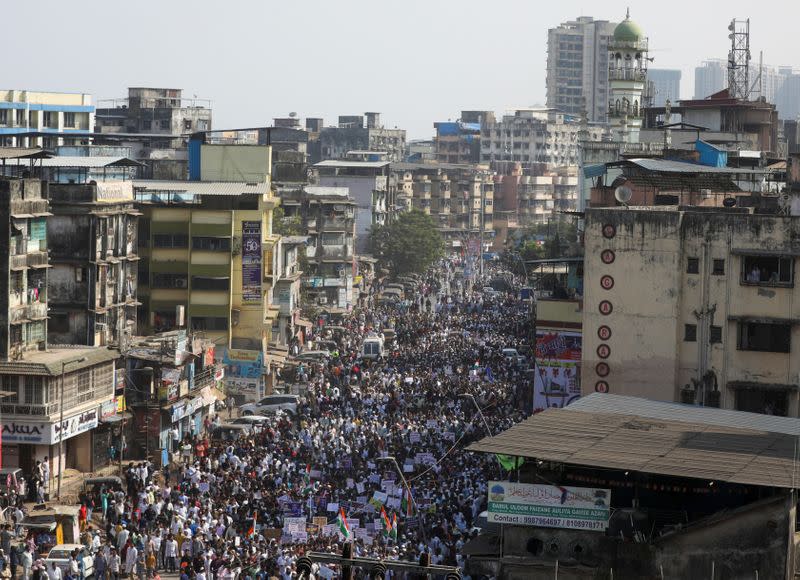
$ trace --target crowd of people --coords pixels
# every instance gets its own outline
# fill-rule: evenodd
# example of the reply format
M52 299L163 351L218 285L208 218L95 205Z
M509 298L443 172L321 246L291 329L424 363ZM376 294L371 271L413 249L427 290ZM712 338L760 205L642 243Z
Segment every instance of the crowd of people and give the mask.
M502 348L526 349L526 311L512 290L490 298L480 291L487 280L470 281L456 275L462 265L456 259L444 261L419 280L401 303L377 304L380 287L340 323L345 330L335 333L319 330L314 341L336 341L337 347L325 362L302 364L297 373L301 398L296 414L280 414L261 428L230 442L209 442L162 471L140 463L128 469L125 490L102 489L82 503L88 507L85 541L95 551L93 575L101 580L123 576L154 577L165 571L181 573L181 580L295 579L298 559L308 551L341 553L344 542L352 542L354 555L416 561L423 552L430 554L431 563L464 568L463 546L478 533L489 480L506 477L496 457L464 451L471 441L502 431L523 418L527 409L527 371L518 359L503 356ZM395 339L386 345L382 359L362 359L359 347L366 336L391 328ZM318 577L336 577L336 567L324 565L317 570Z

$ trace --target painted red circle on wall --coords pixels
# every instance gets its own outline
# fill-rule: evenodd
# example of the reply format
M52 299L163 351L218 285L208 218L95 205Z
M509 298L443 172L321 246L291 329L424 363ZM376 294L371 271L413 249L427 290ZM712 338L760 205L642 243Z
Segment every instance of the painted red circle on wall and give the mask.
M608 393L609 391L609 386L607 382L605 381L597 381L595 385L595 391L599 393Z
M608 364L604 362L598 362L595 368L596 374L600 377L607 377L610 372L610 368Z
M606 344L600 344L596 350L597 356L602 359L607 359L610 355L610 346Z
M601 261L605 264L612 264L615 260L615 251L608 249L602 251L600 255Z
M600 340L606 341L609 340L612 335L612 332L609 326L603 325L598 328L597 334Z
M612 224L605 224L602 228L602 235L607 239L611 239L615 237L616 233L616 227Z
M599 309L600 313L604 315L610 315L613 311L613 306L611 302L607 300L604 300L599 303Z
M605 275L601 277L600 282L601 287L606 290L611 290L614 286L614 278L609 275Z

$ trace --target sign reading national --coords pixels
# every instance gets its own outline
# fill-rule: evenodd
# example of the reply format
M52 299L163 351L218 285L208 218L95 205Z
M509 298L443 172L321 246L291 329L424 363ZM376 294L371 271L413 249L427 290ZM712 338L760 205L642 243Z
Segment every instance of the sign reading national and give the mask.
M505 524L604 531L608 526L610 511L611 490L601 489L513 483L502 481L490 481L489 485L488 498L488 522Z

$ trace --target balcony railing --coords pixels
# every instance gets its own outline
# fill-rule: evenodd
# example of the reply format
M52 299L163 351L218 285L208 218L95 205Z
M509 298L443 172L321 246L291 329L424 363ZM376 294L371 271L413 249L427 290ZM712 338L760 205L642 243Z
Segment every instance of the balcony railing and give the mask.
M27 320L43 319L47 317L47 303L37 302L16 307L10 310L10 322L13 323L21 322Z
M214 376L219 368L213 365L206 368L194 375L192 392L200 390L205 387L209 386L214 386L216 383Z
M609 68L609 80L618 80L637 81L642 82L646 80L647 75L645 71L638 69L625 69Z
M11 205L11 212L12 216L28 215L48 212L48 201L45 199L36 199L34 200L12 200Z
M27 415L39 417L49 417L57 414L59 410L59 403L41 404L25 404L3 403L0 407L3 415Z

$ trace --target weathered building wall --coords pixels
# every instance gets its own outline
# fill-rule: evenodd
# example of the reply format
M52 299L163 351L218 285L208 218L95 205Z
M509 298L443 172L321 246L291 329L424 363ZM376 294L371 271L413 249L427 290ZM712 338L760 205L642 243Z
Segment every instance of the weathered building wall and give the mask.
M791 496L782 496L747 506L715 521L703 524L662 538L655 543L657 567L663 568L664 578L680 578L686 580L704 580L711 578L712 568L716 580L749 580L753 578L775 579L792 578L795 522L795 506Z
M587 227L585 235L584 336L582 385L583 395L603 388L603 382L607 383L614 394L632 394L656 400L674 400L677 369L677 337L676 320L678 311L680 246L675 233L679 227L679 214L663 212L609 212L598 212L587 212ZM605 359L597 355L597 349L602 343L608 346L610 353ZM607 327L611 335L609 341L598 338L599 327ZM607 250L614 251L611 262L605 264L600 255ZM601 286L601 278L612 283L611 289L607 290ZM608 235L614 233L609 239L602 234L604 226Z
M48 218L48 246L51 251L51 256L55 258L68 258L78 260L89 260L89 251L92 245L91 216L87 214L82 215L76 214L68 215L53 215Z
M794 281L794 270L800 250L800 219L726 211L696 211L612 209L592 209L587 212L585 282L583 389L585 395L596 390L663 400L680 400L680 388L710 371L717 380L722 408L737 408L737 391L744 382L747 389L783 389L788 394L783 412L797 417L796 386L800 375L800 357L794 356L800 344L800 307ZM761 351L743 348L742 329L752 322L787 325L790 329L789 352ZM790 280L783 282L749 282L745 270L754 258L783 257L785 269L791 267Z

